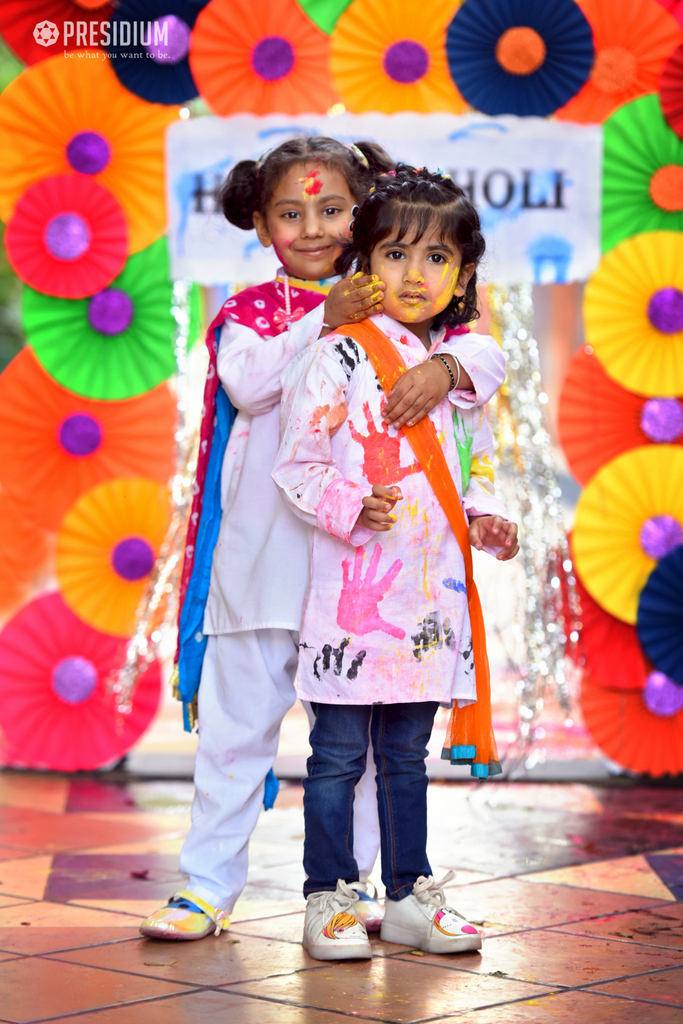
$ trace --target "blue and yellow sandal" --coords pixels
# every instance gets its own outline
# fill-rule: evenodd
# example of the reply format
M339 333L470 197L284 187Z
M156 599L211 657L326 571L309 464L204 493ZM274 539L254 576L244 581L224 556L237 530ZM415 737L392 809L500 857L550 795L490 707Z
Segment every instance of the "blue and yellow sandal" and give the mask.
M189 891L185 890L174 894L165 906L143 921L139 929L141 934L146 937L168 940L195 940L203 938L212 933L217 936L229 926L229 920L224 911L220 910Z

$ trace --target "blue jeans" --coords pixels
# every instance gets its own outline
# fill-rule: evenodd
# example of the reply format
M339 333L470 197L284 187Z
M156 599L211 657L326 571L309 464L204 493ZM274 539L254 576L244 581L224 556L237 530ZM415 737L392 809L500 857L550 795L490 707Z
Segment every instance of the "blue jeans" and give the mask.
M410 894L417 877L432 874L426 853L427 825L427 779L425 760L438 702L376 705L337 705L311 703L316 720L310 736L312 754L307 762L308 776L304 781L304 808L305 822L304 867L307 876L303 894L335 889L339 877L349 883L358 880L358 867L353 855L353 807L355 786L364 773L369 737L372 741L375 761L381 840L382 878L388 899L397 901Z

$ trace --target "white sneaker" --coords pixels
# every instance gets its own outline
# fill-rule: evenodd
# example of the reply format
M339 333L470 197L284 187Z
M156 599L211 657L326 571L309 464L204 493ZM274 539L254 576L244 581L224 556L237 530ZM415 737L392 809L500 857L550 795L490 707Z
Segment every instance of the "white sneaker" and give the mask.
M381 927L381 939L390 943L405 944L429 953L443 954L477 950L482 947L482 938L478 930L446 903L443 886L455 876L450 870L438 884L433 877L420 876L414 885L412 894L399 901L386 900L384 920Z
M358 881L350 884L350 888L357 892L359 899L354 908L354 914L364 925L367 932L379 932L384 915L384 905L379 902L376 888L372 882L363 878Z
M304 925L303 946L313 958L321 960L335 960L361 958L371 958L371 949L364 924L355 916L353 909L359 898L357 892L339 878L335 892L326 891L314 893L308 896Z

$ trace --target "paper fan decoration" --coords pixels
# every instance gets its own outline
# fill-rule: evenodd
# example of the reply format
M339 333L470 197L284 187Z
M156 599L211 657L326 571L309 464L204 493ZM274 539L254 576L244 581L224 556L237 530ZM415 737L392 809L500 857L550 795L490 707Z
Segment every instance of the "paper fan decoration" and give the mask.
M170 517L169 496L166 488L150 480L134 478L115 480L99 485L79 498L65 516L58 535L57 556L57 574L64 599L76 614L91 626L122 637L128 637L133 630L136 609L166 532Z
M596 473L579 498L572 541L576 567L588 592L604 609L625 622L635 623L639 595L650 573L658 561L683 540L683 448L666 445L634 449L619 456Z
M608 374L625 388L651 397L668 397L683 394L683 234L663 231L641 234L624 241L605 255L586 287L584 299L584 314L586 338Z
M349 5L352 0L299 0L301 6L310 19L323 31L328 34L332 33L341 14Z
M127 237L125 220L120 206L107 190L92 180L70 175L58 175L46 178L32 186L20 200L7 226L5 241L8 260L19 277L34 288L47 294L72 299L81 298L105 288L120 271L126 261Z
M643 648L658 670L683 687L683 546L679 545L663 558L652 572L640 596L637 621L638 631Z
M601 685L616 689L629 690L642 690L645 685L648 671L636 628L611 615L599 606L587 592L579 578L575 581L581 609L581 621L580 646L584 656L586 669L592 678Z
M595 60L588 80L581 91L555 114L558 118L579 122L602 122L621 106L636 98L657 91L660 77L665 61L683 40L683 31L672 16L649 0L632 0L616 3L611 0L580 0L580 5L592 28L595 45Z
M27 597L32 588L42 582L39 577L47 575L47 564L52 552L51 539L47 533L25 518L21 504L5 491L0 490L0 577L0 613L11 611Z
M585 673L581 687L581 709L586 726L595 743L606 756L628 770L658 777L667 774L676 775L683 771L683 716L679 709L683 704L676 700L679 687L658 678L658 672L649 678L645 690L638 692L617 691L599 686Z
M112 19L112 41L107 47L113 69L124 86L139 97L150 102L165 104L179 104L196 97L198 93L190 68L188 58L191 32L200 9L206 2L187 0L122 0ZM126 24L140 27L131 40L130 28L126 33Z
M605 252L624 239L639 233L656 230L683 231L683 142L666 124L658 98L654 95L644 97L629 104L615 113L605 124L604 135L602 246Z
M329 38L312 23L294 0L272 0L268 3L255 3L251 0L211 0L198 17L190 42L190 66L202 97L215 113L226 116L236 113L267 114L273 112L292 114L326 111L340 99L331 83L328 68Z
M3 170L0 176L0 216L7 222L27 188L45 177L67 172L79 174L79 181L94 181L108 189L122 206L128 229L128 252L135 252L154 242L166 229L164 190L164 130L178 115L177 108L151 105L135 97L121 85L106 59L65 60L61 54L21 73L0 95L0 151L3 155Z
M6 745L3 759L14 767L71 771L93 770L119 760L150 725L158 707L161 693L161 676L158 663L154 663L141 676L132 697L132 710L126 716L117 712L115 697L109 691L109 684L125 658L125 644L119 639L95 630L78 619L64 603L60 595L53 593L39 598L23 609L0 631L0 726Z
M0 377L0 482L21 504L22 513L42 527L56 531L67 510L80 495L102 481L117 477L146 476L166 485L174 466L173 436L176 417L175 402L165 384L142 396L119 402L92 402L60 387L41 366L28 346L19 353Z
M59 300L25 289L22 302L22 323L27 336L44 368L62 385L79 394L96 399L122 399L142 394L166 380L176 369L173 339L176 322L172 315L172 286L169 280L166 240L162 238L147 249L129 258L121 274L105 289L80 302Z
M355 0L340 17L332 36L330 64L334 81L347 108L354 112L377 111L392 113L407 110L422 112L444 111L461 112L467 107L451 81L444 49L445 33L458 5L458 0L425 0L418 18L407 19L405 4L400 0Z
M650 443L683 443L683 405L678 398L644 398L624 389L608 376L588 345L573 355L560 397L558 420L559 437L572 474L581 484L585 484L600 467L625 451Z
M0 7L0 33L4 41L22 61L28 64L35 64L53 56L56 52L62 55L65 50L70 51L83 48L82 35L80 43L76 29L77 21L84 25L88 45L98 46L102 31L102 23L106 24L112 15L112 7L106 4L83 3L78 5L67 0L2 0ZM65 22L68 26L65 33Z
M679 138L683 139L683 45L677 48L666 63L660 80L659 91L660 101L665 120L671 129L677 134Z
M660 5L672 15L675 17L679 24L683 25L683 0L656 0Z
M459 90L470 105L490 115L508 114L546 116L562 106L581 89L591 69L594 54L591 29L579 6L572 0L555 0L551 5L545 0L465 0L452 21L447 36L447 53L452 75Z

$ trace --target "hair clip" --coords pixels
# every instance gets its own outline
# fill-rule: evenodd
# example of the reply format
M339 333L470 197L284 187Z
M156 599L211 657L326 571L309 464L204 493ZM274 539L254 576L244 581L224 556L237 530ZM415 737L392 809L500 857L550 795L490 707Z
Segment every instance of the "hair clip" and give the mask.
M360 208L357 204L352 207L351 214L352 219L349 223L348 229L350 233L353 227L354 221L358 213Z
M397 170L391 170L387 172L383 172L380 176L381 177L396 177L397 172L395 171Z
M443 179L447 179L452 180L452 176L446 172L440 167L437 167L436 173Z
M365 155L355 143L351 143L346 146L351 152L366 169L369 170L369 163Z
M255 169L255 173L258 173L269 156L272 152L272 146L262 154L258 159L256 163Z

